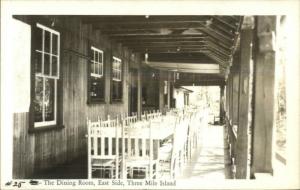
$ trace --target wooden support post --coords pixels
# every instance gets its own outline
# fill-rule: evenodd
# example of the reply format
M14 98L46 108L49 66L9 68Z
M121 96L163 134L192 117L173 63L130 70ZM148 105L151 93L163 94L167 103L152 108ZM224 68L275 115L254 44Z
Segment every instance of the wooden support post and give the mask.
M233 104L232 106L233 102L233 75L234 74L230 73L229 82L229 119L228 117L230 124L231 125L232 125L233 111Z
M138 85L137 92L137 107L138 105L137 110L137 115L139 120L141 118L142 110L142 73L141 62L138 66L138 78L137 76L138 80L137 78L138 82L137 80Z
M220 88L220 111L219 115L220 119L220 124L223 124L224 122L224 85L221 85Z
M121 125L122 129L122 172L121 170L122 174L122 179L126 179L127 175L126 165L125 154L125 131L124 126L125 126L124 122L126 121L122 121L122 127Z
M160 70L159 75L159 108L163 113L164 107L164 72Z
M149 173L150 171L149 175L149 179L152 179L153 177L153 144L152 133L151 124L151 120L149 123L149 147L150 145L149 150Z
M87 122L88 130L88 150L87 148L88 154L88 179L92 179L92 165L91 160L92 162L91 155L91 130L90 132L91 128L89 123L90 123L89 119Z
M245 179L249 177L248 172L248 153L249 155L248 148L248 134L251 123L251 116L249 116L250 108L250 94L252 93L252 89L250 87L250 71L251 63L252 43L254 22L254 18L250 16L248 17L246 16L242 27L241 36L241 53L240 77L239 88L239 113L238 117L239 119L237 132L236 153L236 178L241 179Z
M255 104L254 109L255 117L254 115L253 148L253 159L251 171L252 174L261 172L268 173L272 173L272 136L273 132L274 104L274 86L275 64L275 54L273 40L274 42L274 34L276 26L276 16L257 16L257 33L259 40L259 48L256 56L255 65Z
M172 73L168 72L168 80L167 85L168 83L167 88L167 108L170 109L171 107L171 74Z
M116 132L115 147L116 145L115 149L116 147L115 151L116 155L116 165L115 163L116 171L116 179L120 178L119 177L119 140L118 133L119 121L119 117L117 117L117 123L115 128Z
M235 61L234 59L234 63L232 69L232 125L237 125L238 123L238 109L239 103L238 105L239 99L239 67L240 61L239 57L236 57Z
M225 107L226 111L226 115L227 119L229 115L229 103L230 105L229 100L229 87L230 89L229 80L229 75L226 81L226 109Z

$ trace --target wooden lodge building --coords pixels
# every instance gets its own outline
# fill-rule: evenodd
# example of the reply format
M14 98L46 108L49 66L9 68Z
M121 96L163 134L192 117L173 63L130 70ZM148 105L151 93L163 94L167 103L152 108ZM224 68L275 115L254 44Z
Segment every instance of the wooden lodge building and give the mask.
M224 127L225 148L228 154L227 165L233 174L231 178L246 179L271 178L278 175L285 175L284 171L290 162L286 156L277 152L273 142L276 135L276 81L278 60L284 59L284 48L278 39L284 39L286 16L213 16L197 15L173 16L146 15L134 16L94 16L42 15L13 15L12 22L18 34L15 39L14 50L14 84L18 84L14 92L19 95L14 104L21 109L14 110L12 126L13 134L12 179L23 179L40 178L39 174L58 167L62 168L77 159L84 159L85 166L84 173L76 177L95 178L125 178L137 167L144 171L143 175L139 173L131 174L143 178L158 178L162 170L160 152L166 142L171 142L171 148L169 169L171 178L176 178L187 161L195 155L195 147L199 146L199 126L203 124L203 108L192 106L193 102L188 101L188 94L193 92L182 86L220 86L220 125ZM137 165L124 164L131 154L139 155L146 158L145 164ZM107 163L94 164L97 158L102 159L104 152ZM94 170L101 170L100 177L93 174ZM133 128L125 128L139 122ZM58 178L48 174L47 178Z

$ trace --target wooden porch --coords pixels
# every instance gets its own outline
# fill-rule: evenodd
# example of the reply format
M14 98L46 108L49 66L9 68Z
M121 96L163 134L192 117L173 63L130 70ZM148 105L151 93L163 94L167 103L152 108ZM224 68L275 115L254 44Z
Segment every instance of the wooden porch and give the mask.
M21 104L24 110L13 113L13 178L67 179L94 178L125 179L156 179L164 177L174 179L257 179L263 176L272 177L283 174L277 163L285 169L288 161L284 153L278 151L272 142L278 138L276 118L284 119L283 115L277 115L278 105L278 86L280 81L276 69L286 64L284 45L285 31L286 16L202 15L137 15L133 16L73 15L12 15L14 23L25 30L24 38L29 37L25 45L30 46L26 64L20 65L16 79L28 92ZM219 112L215 117L214 125L208 122L207 109L213 109L207 105L195 106L188 95L194 92L183 86L217 86L219 90ZM286 149L285 139L281 139L281 148ZM285 130L287 125L279 125ZM181 89L183 96L178 95ZM28 76L30 81L24 80Z

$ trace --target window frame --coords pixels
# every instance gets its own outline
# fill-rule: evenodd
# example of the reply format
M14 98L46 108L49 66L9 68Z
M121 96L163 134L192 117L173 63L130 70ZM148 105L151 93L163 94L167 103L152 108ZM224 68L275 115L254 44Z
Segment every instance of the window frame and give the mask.
M61 48L62 34L57 27L47 27L51 24L45 21L33 20L31 23L31 67L30 65L31 73L31 95L29 111L29 125L28 132L31 133L43 131L51 129L60 129L64 128L62 120L63 116L63 105L62 98L63 100L62 87L62 78L60 77L61 73L61 54L62 56ZM36 96L35 89L36 77L41 77L43 81L43 94L45 89L45 83L46 79L53 80L54 84L54 112L53 110L54 119L50 121L44 121L46 116L43 116L43 121L39 122L35 122L35 114L34 103ZM41 68L41 73L36 73L36 64L35 66L36 59L39 53L43 54L42 58L41 67L44 67L44 54L50 55L49 68L49 74L44 74L44 68ZM45 38L45 34L44 30L50 33L50 45L49 52L45 52L44 46ZM53 56L57 57L57 68L55 77L52 74L52 58ZM57 50L56 54L52 52L53 40L53 34L57 35ZM38 32L42 32L42 38L40 42L36 36ZM41 42L42 44L42 50L37 49ZM45 108L43 108L42 114L44 114Z
M118 82L122 82L122 74L123 76L122 71L123 71L122 66L122 61L121 59L114 56L113 55L112 70L112 80ZM114 68L114 64L116 63L120 64L116 67L118 68ZM114 73L115 75L114 71L118 73L115 74L117 74L117 78L114 77ZM115 62L116 61L118 62Z
M106 97L105 99L106 91L106 78L105 73L106 73L105 69L106 69L105 63L104 52L103 50L98 48L89 41L88 50L89 53L87 54L89 55L87 67L87 104L102 104L106 102ZM93 79L91 78L95 78L99 80L102 80L103 84L102 85L103 94L103 98L92 98L91 93L91 82ZM102 57L102 71L101 75L96 73L93 73L90 66L91 62L94 64L95 63L94 60L96 59L95 54L95 52L101 53ZM96 62L99 63L101 62ZM95 64L94 67L95 69Z
M123 79L124 65L122 59L115 56L112 56L111 63L111 76L110 95L111 103L122 103L123 101L123 93L124 89L123 84ZM114 84L115 83L119 85L120 85L121 92L120 97L116 98L113 98L113 94ZM114 67L115 60L119 63L121 64L119 66L116 70ZM119 73L119 78L115 78L114 75L114 71L118 71Z
M103 60L104 53L103 51L93 46L91 46L91 50L93 51L92 54L93 57L92 57L91 61L94 65L94 72L91 71L89 72L92 77L100 78L104 77L104 62L103 64L104 58ZM96 61L95 60L96 57L95 54L96 53L102 54L101 55L101 62L99 62L100 60ZM98 69L99 72L100 68L102 68L101 72L102 70L102 72L98 74L97 73L93 73L95 72L96 64L98 64L99 68L98 66L99 71Z
M40 77L42 78L43 82L43 105L44 105L45 91L46 89L45 90L46 82L45 84L46 79L54 80L54 119L50 121L45 121L45 110L44 106L43 107L42 113L43 117L43 121L39 122L34 121L34 128L41 127L52 125L56 125L57 123L57 80L59 80L59 75L60 59L59 61L60 55L60 33L39 23L36 23L36 27L42 29L42 50L37 50L34 46L34 51L39 54L40 52L42 55L42 60L41 65L42 73L36 73L34 70L35 74L35 78ZM45 52L45 31L49 32L50 34L50 54L49 52ZM50 63L50 68L49 75L45 74L44 75L45 65L45 59L44 55L46 54L50 56L50 60L49 65ZM53 56L57 57L57 72L56 76L52 76L52 58ZM53 54L52 50L53 46L53 34L57 35L57 55Z

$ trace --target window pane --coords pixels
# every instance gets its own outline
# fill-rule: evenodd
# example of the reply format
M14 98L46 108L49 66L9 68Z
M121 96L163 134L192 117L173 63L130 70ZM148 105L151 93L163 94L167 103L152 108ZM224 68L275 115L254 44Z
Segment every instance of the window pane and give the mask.
M90 96L92 100L103 100L104 98L104 80L102 78L92 77L91 78L90 83L91 81L90 90Z
M113 100L121 100L122 98L122 83L117 81L113 81L112 97Z
M56 34L52 34L52 54L58 55L58 36Z
M50 53L50 32L46 31L45 32L45 37L44 41L45 39L44 44L44 52L46 52Z
M99 64L97 63L95 63L95 74L99 74Z
M103 75L103 65L101 64L99 64L99 74L102 75Z
M52 56L52 76L58 76L58 72L57 74L58 68L58 63L57 62L58 60L56 56Z
M99 62L99 52L95 51L95 56L96 54L95 61L98 62Z
M34 107L34 117L35 122L39 122L43 121L43 115L42 117L43 109L43 78L41 77L35 77L35 90Z
M44 73L45 75L49 75L50 73L50 55L44 54Z
M99 53L99 62L102 63L102 53Z
M34 63L35 65L35 73L42 73L42 53L38 52L36 52Z
M91 73L95 73L94 64L91 60L90 65L90 71Z
M54 109L55 101L54 97L55 89L55 79L53 79L45 78L45 95L44 99L45 113L45 121L53 121L54 119L54 114L55 110Z
M36 28L35 39L36 37L36 45L35 43L36 47L35 46L36 50L38 50L42 51L42 46L43 40L42 42L43 38L43 30L40 28Z

